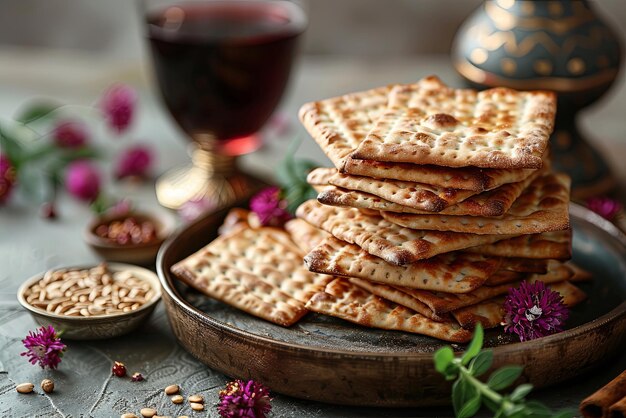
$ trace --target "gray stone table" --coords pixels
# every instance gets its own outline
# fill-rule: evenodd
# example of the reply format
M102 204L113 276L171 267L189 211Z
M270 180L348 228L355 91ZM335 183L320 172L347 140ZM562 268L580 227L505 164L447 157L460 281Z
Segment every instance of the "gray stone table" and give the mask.
M96 258L82 241L82 231L90 216L84 206L63 195L59 202L60 218L50 223L39 218L37 209L18 196L8 206L0 208L0 417L112 417L147 406L155 406L162 415L218 416L214 406L219 390L229 379L198 362L176 344L161 305L146 325L135 333L119 338L95 342L68 342L69 349L58 371L49 372L30 365L20 355L22 338L36 326L30 316L16 303L16 289L23 280L41 271L63 265L96 262ZM305 134L295 121L298 105L306 101L394 82L409 82L427 74L436 73L446 80L457 82L445 57L423 57L375 63L349 59L307 57L302 59L282 108L292 124L292 131L282 137L268 136L266 146L242 162L250 170L268 178L288 145L288 137ZM184 140L151 92L143 75L136 71L119 71L105 78L90 76L103 71L78 60L74 69L59 74L52 65L46 79L21 77L20 71L0 79L0 121L12 114L19 103L32 96L48 95L74 103L90 103L102 88L114 79L128 80L140 86L142 99L138 121L130 136L152 142L159 154L158 173L186 162ZM617 169L622 185L626 177L626 165L617 163L626 153L626 142L623 137L623 110L626 106L625 88L622 79L611 96L585 116L582 126L597 133L602 148ZM273 403L275 417L368 417L451 416L451 409L421 410L385 410L373 408L350 408L303 401L277 395ZM554 407L575 407L580 400L626 368L626 355L609 362L594 374L532 396ZM163 394L163 387L173 383L181 384L187 394L201 392L207 399L207 412L193 413L186 407L173 405ZM116 194L131 196L139 208L157 208L152 182L144 185L115 184L110 186ZM58 388L50 395L37 394L19 397L14 388L16 383L26 381L37 384L45 377L53 377ZM130 372L141 371L147 378L146 382L136 383L111 377L110 369L114 359L126 362ZM297 154L325 163L326 159L312 140L305 140ZM114 152L121 144L102 135L99 143Z

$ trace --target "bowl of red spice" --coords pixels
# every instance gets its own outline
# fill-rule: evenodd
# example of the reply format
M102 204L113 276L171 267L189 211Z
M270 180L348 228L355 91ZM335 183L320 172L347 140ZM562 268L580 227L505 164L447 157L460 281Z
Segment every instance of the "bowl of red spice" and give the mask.
M145 265L150 265L154 263L159 249L164 240L175 230L175 221L173 216L164 212L154 213L131 211L123 214L112 214L104 215L94 218L87 226L84 237L85 241L99 256L108 261L120 262Z

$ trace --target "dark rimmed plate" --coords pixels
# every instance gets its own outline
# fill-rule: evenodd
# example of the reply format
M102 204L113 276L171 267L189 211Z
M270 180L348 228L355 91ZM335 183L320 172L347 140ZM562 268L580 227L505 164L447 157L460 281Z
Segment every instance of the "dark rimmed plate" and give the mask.
M311 313L292 328L284 328L264 321L205 297L176 280L170 273L171 266L216 238L218 227L228 211L224 210L198 221L184 229L164 244L158 256L157 269L163 288L163 299L174 334L184 348L205 364L232 377L259 379L277 392L300 398L347 405L396 406L423 406L449 403L450 382L446 382L433 368L432 352L446 343L428 337L399 332L377 330L356 326L344 321ZM487 344L494 347L494 367L512 363L525 365L523 379L539 387L551 385L590 371L618 352L622 352L626 343L626 236L606 220L573 203L570 209L574 235L574 262L594 273L594 282L580 285L589 295L588 300L574 309L566 331L549 337L518 344L498 331L487 333ZM452 345L459 351L464 347Z

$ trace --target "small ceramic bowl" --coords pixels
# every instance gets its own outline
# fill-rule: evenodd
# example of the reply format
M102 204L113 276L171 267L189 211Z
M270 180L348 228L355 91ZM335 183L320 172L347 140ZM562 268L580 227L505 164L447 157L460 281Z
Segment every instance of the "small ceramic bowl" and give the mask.
M171 214L164 212L152 213L137 211L132 211L126 214L106 215L94 218L88 224L84 234L84 240L100 257L108 261L128 263L144 265L153 265L156 259L156 256L161 245L167 237L172 234L175 229L175 219ZM140 223L148 220L154 224L156 231L156 239L147 243L133 244L118 244L96 234L96 229L101 225L124 219L129 217L133 217Z
M79 340L91 340L111 338L131 332L147 320L154 310L161 297L161 289L158 277L151 271L144 268L122 263L107 263L107 267L110 272L130 271L133 276L147 281L154 291L154 296L148 301L134 311L85 317L77 316L66 316L49 312L28 303L25 296L26 290L44 277L45 272L40 273L26 280L19 288L17 295L19 303L30 312L36 322L43 326L51 325L58 331L63 331L63 338ZM77 269L83 269L95 267L91 266L72 266L58 268Z

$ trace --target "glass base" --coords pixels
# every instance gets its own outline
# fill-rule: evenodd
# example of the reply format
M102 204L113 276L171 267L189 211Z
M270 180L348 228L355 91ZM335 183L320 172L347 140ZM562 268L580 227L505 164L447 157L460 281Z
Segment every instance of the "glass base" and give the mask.
M197 148L193 152L192 157L193 163L187 166L171 170L160 177L156 183L156 193L158 201L162 206L172 209L178 209L190 201L200 201L206 199L211 207L216 210L242 201L250 197L260 189L265 183L250 175L236 169L236 158L217 154Z

